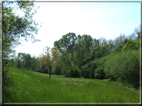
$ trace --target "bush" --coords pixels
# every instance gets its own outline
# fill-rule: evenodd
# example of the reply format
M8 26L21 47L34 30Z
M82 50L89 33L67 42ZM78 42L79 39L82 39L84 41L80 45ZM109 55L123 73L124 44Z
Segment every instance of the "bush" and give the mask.
M123 44L119 44L121 45L116 46L112 52L113 53L121 52L122 49L124 45Z
M77 77L75 78L80 77L81 77L81 73L80 70L76 64L71 64L69 68L69 66L65 66L65 64L62 68L62 73L68 77Z
M10 92L9 87L13 86L14 82L12 75L8 72L12 71L12 68L9 66L5 66L7 65L3 66L3 71L2 69L3 73L2 71L3 76L2 74L3 78L3 95L4 101L8 99L6 98L12 98L11 91Z
M93 61L90 62L86 64L87 65L82 66L82 72L81 73L82 77L87 78L94 78L94 72L96 68L96 63Z
M110 54L110 58L106 61L105 66L105 71L107 76L109 77L111 76L113 78L118 80L127 85L129 85L133 87L137 88L139 87L140 69L140 65L139 52L138 50L136 51L127 51L111 55Z
M138 50L140 46L139 44L139 40L134 40L136 41L130 40L123 46L122 51L133 50Z
M62 74L61 70L62 71L60 66L56 65L58 66L54 66L52 69L53 74L57 75L61 75Z
M98 67L95 71L95 78L100 79L104 79L105 77L105 73L103 68L102 67Z

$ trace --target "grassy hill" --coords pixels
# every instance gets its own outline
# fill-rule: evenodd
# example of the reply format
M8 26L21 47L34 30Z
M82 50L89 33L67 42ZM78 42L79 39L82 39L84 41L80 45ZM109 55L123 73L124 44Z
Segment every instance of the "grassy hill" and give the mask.
M47 74L38 73L36 72L30 71L14 68L13 67L9 73L13 76L13 78L14 84L9 88L8 89L11 93L11 97L4 97L4 103L139 103L140 101L140 95L138 90L136 90L126 87L122 85L117 82L112 82L105 80L90 79L78 78L67 78L63 76L59 75L52 75L51 79L49 80Z

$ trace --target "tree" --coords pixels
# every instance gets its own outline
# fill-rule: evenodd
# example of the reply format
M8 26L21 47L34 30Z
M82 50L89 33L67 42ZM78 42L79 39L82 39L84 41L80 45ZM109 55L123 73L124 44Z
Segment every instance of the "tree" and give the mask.
M26 41L29 38L34 41L37 41L34 38L33 34L36 33L37 33L37 22L36 24L34 20L32 20L32 17L34 14L35 13L32 8L34 7L34 6L33 2L29 1L24 2L20 1L14 2L13 2L6 1L2 2L2 20L3 18L2 22L3 26L2 33L3 40L2 38L3 46L3 60L7 59L9 55L13 52L12 49L12 48L16 46L21 43L19 41L21 37L25 37ZM19 8L24 14L24 16L17 16L15 13L16 8Z
M49 73L49 80L51 77L51 72L53 65L52 57L51 53L51 49L47 46L46 47L45 46L43 50L44 52L39 58L39 63L41 68L41 72L48 73Z
M134 40L136 41L132 40L130 40L123 46L122 51L131 50L138 50L140 47L139 40Z
M99 45L103 46L104 45L107 43L106 39L103 37L102 36L99 40Z
M114 53L118 52L122 52L121 51L124 45L122 44L119 45L115 47L114 48L112 52Z
M123 84L130 85L133 87L138 88L140 84L139 85L140 80L139 77L140 79L140 63L139 54L139 50L135 51L134 49L133 51L129 51L121 52L113 54L111 54L105 63L105 65L104 69L108 77L111 78L116 79L122 82Z
M54 47L58 48L62 55L61 59L64 65L63 69L66 75L68 76L77 77L81 77L81 72L82 66L86 64L90 61L92 60L93 50L94 42L93 38L89 35L81 35L83 36L79 35L77 37L75 33L68 33L68 34L61 36L63 37L59 40L54 42Z
M76 64L76 52L75 52L76 50L77 38L75 34L76 33L68 33L68 34L61 36L63 37L59 40L54 42L54 47L56 48L61 52L62 56L61 58L64 65L63 69L62 67L63 71L68 76L80 76L78 70L78 68Z
M53 66L55 66L56 65L58 60L61 58L61 54L57 48L53 48L51 49L52 55Z
M45 54L41 54L38 60L39 60L40 68L40 72L47 73L48 73L47 66L46 55Z
M32 62L32 58L30 54L25 54L24 57L24 68L25 68L29 70L31 69Z
M76 55L76 63L78 67L78 68L82 74L81 70L82 72L82 66L86 65L87 63L91 61L94 57L93 56L94 51L93 51L95 43L94 45L94 39L89 35L81 35L83 36L79 35L77 37L77 41L78 43L76 45L76 53L75 51Z
M62 69L61 66L62 68L61 59L61 55L60 51L56 48L52 48L51 50L52 54L52 72L57 75L61 75L62 73Z
M47 65L46 63L49 74L49 80L51 77L51 71L53 63L52 61L51 52L50 48L47 46L46 46L44 50L45 50L46 58Z
M11 2L5 1L4 3L3 1L2 7L3 11L2 12L2 21L3 27L2 31L3 37L2 42L3 40L3 56L4 60L12 51L12 47L13 48L19 44L21 43L19 42L21 37L25 37L25 40L29 40L36 41L36 39L34 39L34 32L36 35L37 31L37 25L38 25L32 18L32 17L35 13L32 8L34 7L34 6L33 2L28 1L24 2L20 1L15 2ZM24 16L19 16L15 14L16 7L18 9L19 7L24 14Z
M25 67L25 63L24 65L25 61L25 53L18 53L18 68L24 68Z
M33 56L31 59L31 67L30 65L31 70L36 71L40 71L40 64L38 59L40 59Z
M102 67L98 67L95 71L95 78L100 79L104 79L105 77L105 73L103 68Z
M96 67L97 69L97 63L96 65L95 61L91 61L86 64L87 65L82 66L82 73L81 71L82 77L87 78L94 78L95 72Z
M37 24L33 19L32 21L32 17L36 11L33 10L36 10L32 1L18 1L14 2L10 1L3 1L2 4L2 26L2 39L3 45L2 49L3 57L2 55L3 61L3 78L4 76L3 84L8 83L5 85L8 85L10 79L6 79L10 77L5 77L8 76L8 72L10 65L9 59L10 59L13 53L14 53L13 48L19 44L20 44L20 38L23 37L27 40L37 41L34 38L33 34L36 33L37 33ZM15 14L16 9L20 9L24 14L24 16L19 16ZM4 95L5 93L5 87L7 87L8 86L4 86Z

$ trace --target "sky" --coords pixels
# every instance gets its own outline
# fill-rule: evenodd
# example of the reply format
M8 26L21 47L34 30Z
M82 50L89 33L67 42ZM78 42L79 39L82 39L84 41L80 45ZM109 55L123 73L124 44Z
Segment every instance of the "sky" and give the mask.
M37 13L33 18L35 21L42 25L42 26L39 30L37 35L35 35L35 38L42 40L39 42L34 43L23 41L22 40L21 45L17 46L15 49L17 53L22 52L31 54L33 56L39 56L42 52L43 54L43 49L46 45L47 46L51 48L54 46L54 41L56 41L60 39L64 35L70 32L74 32L77 36L78 34L82 35L85 34L90 35L94 38L98 39L102 37L108 39L106 40L112 39L112 40L119 36L121 34L130 35L134 30L134 29L139 27L141 21L140 16L140 3L138 2L85 2L35 2L35 5L40 7L37 11Z

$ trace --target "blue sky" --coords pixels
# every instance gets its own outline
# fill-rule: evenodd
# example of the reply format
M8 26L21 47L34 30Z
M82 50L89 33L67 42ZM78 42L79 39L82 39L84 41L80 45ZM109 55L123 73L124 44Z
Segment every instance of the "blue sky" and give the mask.
M54 41L59 40L61 37L69 32L73 32L77 34L75 35L82 34L80 35L86 34L90 35L94 38L98 39L102 37L106 38L107 40L111 39L115 39L117 37L122 33L126 34L127 35L131 34L134 30L134 29L140 25L140 3L136 2L117 2L119 3L113 2L35 2L35 5L41 7L37 10L37 14L34 16L34 20L35 20L40 24L42 24L42 26L39 30L38 34L34 37L41 40L40 42L34 43L23 41L22 44L14 49L18 52L16 53L21 52L30 53L31 55L38 56L43 52L43 47L48 46L52 48L54 44Z

